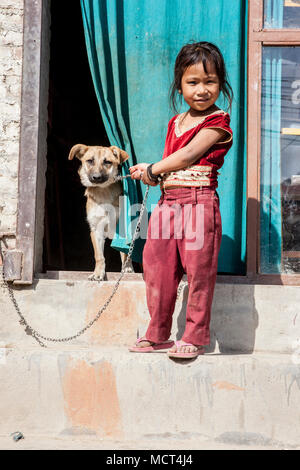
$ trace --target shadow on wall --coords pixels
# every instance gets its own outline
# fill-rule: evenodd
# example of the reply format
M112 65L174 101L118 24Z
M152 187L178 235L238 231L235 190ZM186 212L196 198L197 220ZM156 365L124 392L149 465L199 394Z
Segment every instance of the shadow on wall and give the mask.
M223 353L248 354L254 352L255 342L255 333L258 326L258 313L255 307L254 289L255 285L239 284L225 284L216 284L213 301L210 328L210 332L211 340L210 345L206 347L206 352L218 352ZM182 305L179 313L177 317L177 339L181 338L184 332L186 315L186 307L188 296L188 286L184 288Z
M255 347L255 335L258 324L258 313L255 307L255 286L251 284L217 284L215 290L212 308L211 325L211 342L208 348L208 352L212 352L219 349L220 353L225 353L248 354L253 352ZM222 241L226 247L226 251L229 253L234 253L234 240L226 235L224 235Z
M259 319L258 312L255 305L255 284L226 284L220 283L216 284L213 301L210 327L211 335L211 340L210 345L206 348L207 352L215 352L217 344L220 353L248 354L253 352L255 348L255 340L256 330L259 324ZM276 269L278 270L277 260L282 255L276 251L281 245L280 236L272 223L272 219L268 215L260 212L265 227L267 218L269 226L269 233L272 233L272 247L268 246L264 254L264 264L270 272L276 273ZM188 296L188 287L184 287L183 298L181 309L177 317L177 339L181 338L184 332L186 315L186 307ZM247 205L247 212L253 214L259 214L260 208L257 200L249 199ZM226 246L226 250L233 253L234 244L234 240L224 234L222 241Z
M249 354L254 352L255 347L255 340L256 330L259 324L259 319L258 312L255 306L255 286L247 284L243 285L239 284L218 284L216 287L212 310L211 325L211 341L209 346L207 352L219 351L221 353Z

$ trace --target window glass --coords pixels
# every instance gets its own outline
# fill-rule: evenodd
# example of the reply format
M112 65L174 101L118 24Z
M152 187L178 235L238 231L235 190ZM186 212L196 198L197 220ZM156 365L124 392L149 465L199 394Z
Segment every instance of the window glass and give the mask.
M300 28L300 0L264 0L264 29L281 28Z
M300 267L300 47L263 47L262 83L261 138L260 216L260 273L300 273Z

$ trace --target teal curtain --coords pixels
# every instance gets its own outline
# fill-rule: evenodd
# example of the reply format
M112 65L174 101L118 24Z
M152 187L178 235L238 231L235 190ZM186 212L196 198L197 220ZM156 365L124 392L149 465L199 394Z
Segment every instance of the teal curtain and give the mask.
M264 47L263 52L262 95L262 132L261 161L261 174L260 197L261 201L260 212L260 271L263 273L281 273L281 268L282 225L281 206L281 168L280 145L281 117L281 72L282 66L281 49L276 47Z
M168 121L172 116L168 101L168 93L173 74L173 69L176 56L182 46L191 40L200 41L204 40L215 43L223 52L235 98L231 115L231 121L234 134L234 144L227 156L219 178L219 189L223 227L223 237L219 260L218 272L245 274L246 236L246 155L245 151L246 73L246 44L247 2L243 0L236 0L229 5L227 0L81 0L82 13L88 57L94 84L106 131L111 143L120 146L130 154L130 165L139 162L154 162L160 160L162 156ZM147 210L149 214L160 197L160 188L150 188ZM143 184L138 190L139 201L146 188Z
M277 29L282 28L283 24L284 2L284 0L264 0L264 27L267 28L275 28Z

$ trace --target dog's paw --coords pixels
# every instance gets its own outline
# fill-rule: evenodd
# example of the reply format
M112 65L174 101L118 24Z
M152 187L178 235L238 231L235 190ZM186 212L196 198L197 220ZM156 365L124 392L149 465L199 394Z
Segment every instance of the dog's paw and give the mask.
M89 280L98 282L105 281L106 279L106 274L100 274L94 273L89 276L88 277Z
M125 267L124 272L127 273L133 273L134 271L133 266L131 265L129 265Z
M128 260L126 256L126 259L124 256L122 264L122 270L126 273L134 273L134 270L133 265L131 259Z

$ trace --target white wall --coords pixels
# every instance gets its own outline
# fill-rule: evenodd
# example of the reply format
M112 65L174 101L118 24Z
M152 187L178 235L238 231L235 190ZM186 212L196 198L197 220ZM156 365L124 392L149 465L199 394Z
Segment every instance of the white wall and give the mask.
M18 170L20 125L21 80L22 72L23 34L23 0L1 0L0 7L0 232L14 232L16 228L18 181ZM8 238L7 241L12 248L14 244L14 238Z

